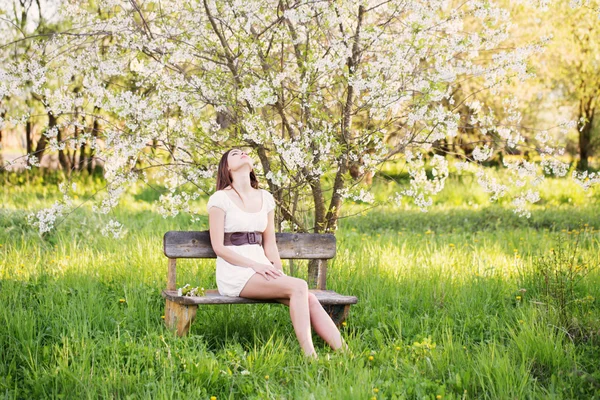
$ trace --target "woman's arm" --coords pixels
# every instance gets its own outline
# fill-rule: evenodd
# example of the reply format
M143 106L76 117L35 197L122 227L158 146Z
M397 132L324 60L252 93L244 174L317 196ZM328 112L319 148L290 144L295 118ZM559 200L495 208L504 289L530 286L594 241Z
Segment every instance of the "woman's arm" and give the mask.
M263 248L266 256L271 262L275 268L282 271L282 263L276 243L276 237L274 227L274 212L272 209L268 214L268 222L266 230L263 233Z

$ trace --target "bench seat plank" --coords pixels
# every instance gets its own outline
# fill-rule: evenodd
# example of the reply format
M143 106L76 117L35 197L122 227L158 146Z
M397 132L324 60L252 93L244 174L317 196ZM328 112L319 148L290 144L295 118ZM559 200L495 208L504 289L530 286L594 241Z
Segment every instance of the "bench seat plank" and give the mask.
M223 296L219 294L217 289L205 290L205 296L178 296L176 290L163 290L162 295L164 298L178 304L187 305L212 304L243 304L266 303L279 303L275 300L269 299L253 299L241 297ZM357 297L341 295L332 290L327 290L309 289L310 292L314 293L321 304L326 305L348 305L357 303Z

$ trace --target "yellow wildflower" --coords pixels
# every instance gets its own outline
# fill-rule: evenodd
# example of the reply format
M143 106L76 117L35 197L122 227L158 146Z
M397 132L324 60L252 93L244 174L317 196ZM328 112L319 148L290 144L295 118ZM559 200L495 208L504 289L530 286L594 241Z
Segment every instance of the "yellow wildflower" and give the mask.
M347 324L345 320L343 323L342 321L342 326L347 326Z
M521 300L521 296L516 296L516 300L519 301Z
M269 375L265 375L264 379L265 377L265 380L269 380Z
M436 398L438 400L442 399L442 395L437 395Z
M119 298L119 302L121 303L125 303L126 301L126 300L121 298L120 300Z
M210 400L217 400L217 397L216 396L212 396L211 395Z
M374 357L372 356L370 356L368 357L369 361L373 361L374 359Z
M377 388L373 388L373 392L376 393L380 392L379 391L379 389Z

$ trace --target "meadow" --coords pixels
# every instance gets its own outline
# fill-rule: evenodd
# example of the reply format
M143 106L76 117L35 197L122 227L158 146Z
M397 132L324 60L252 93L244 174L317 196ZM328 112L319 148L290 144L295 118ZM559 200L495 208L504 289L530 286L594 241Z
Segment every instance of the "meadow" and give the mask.
M542 185L542 198L529 219L516 216L505 201L490 204L486 194L474 187L472 178L454 177L426 214L407 202L399 207L344 203L337 236L337 254L328 267L328 288L359 297L341 331L352 353L336 354L317 335L313 336L320 359L313 363L303 357L285 306L273 304L201 307L188 337L178 338L163 326L164 301L159 292L166 287L167 260L162 252L162 236L168 230L208 230L207 216L192 224L186 214L164 219L151 202L159 195L145 185L134 186L111 216L94 214L84 205L43 239L26 221L26 214L50 204L61 195L54 186L38 178L27 181L13 177L2 182L0 220L0 397L19 399L39 398L206 399L272 398L277 399L453 399L600 398L600 232L600 189L585 191L563 179L549 179ZM214 260L179 260L177 287L186 283L215 289ZM112 216L126 225L128 231L122 240L100 236L99 227ZM88 178L78 183L80 200L104 185L99 179ZM393 186L379 182L374 191L378 200L388 198ZM297 276L306 277L302 262L296 262ZM204 210L205 197L195 204Z

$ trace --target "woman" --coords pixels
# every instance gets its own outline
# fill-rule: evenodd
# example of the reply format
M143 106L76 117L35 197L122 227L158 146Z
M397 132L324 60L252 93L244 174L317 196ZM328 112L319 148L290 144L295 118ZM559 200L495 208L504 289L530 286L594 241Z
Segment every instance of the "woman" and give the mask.
M217 256L216 277L218 290L221 295L260 299L272 299L289 306L291 319L299 342L306 356L318 358L312 342L311 327L334 349L347 349L339 331L314 294L309 292L306 281L284 274L276 243L274 225L274 214L275 202L271 193L258 187L258 182L253 169L253 160L244 151L234 148L223 154L218 167L217 180L217 190L209 199L207 206L212 247ZM233 235L232 232L246 232Z

